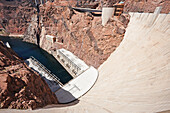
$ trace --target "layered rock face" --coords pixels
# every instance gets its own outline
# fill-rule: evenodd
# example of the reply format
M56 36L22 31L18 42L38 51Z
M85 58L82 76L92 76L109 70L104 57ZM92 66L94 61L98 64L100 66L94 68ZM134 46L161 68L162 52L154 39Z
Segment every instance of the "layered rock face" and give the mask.
M18 34L24 34L28 26L31 21L31 19L32 15L36 14L36 9L33 7L32 6L31 2L27 0L1 0L0 3L0 28L3 28L7 30L8 32Z
M95 16L88 12L84 13L78 12L68 7L57 7L52 3L46 3L45 7L40 7L40 14L42 29L40 41L40 47L51 53L54 53L56 49L63 48L64 48L72 52L77 56L83 60L89 65L91 65L97 68L98 67L103 63L116 48L119 45L123 38L125 31L126 28L129 21L129 16L127 15L123 15L119 18L111 18L108 23L104 26L102 26L102 24L101 17ZM46 39L45 35L52 35L56 37L58 41L59 42L52 43L47 40Z
M24 62L24 61L19 58L14 52L14 51L8 48L1 42L0 43L0 108L7 108L26 109L34 109L38 107L42 107L49 104L53 104L57 103L57 100L55 96L51 91L45 81L41 79L41 77L35 72L30 69Z
M161 13L169 13L170 11L170 1L168 0L126 0L125 2L125 6L124 11L127 12L151 12L149 13L154 12L155 8L159 6L163 6L162 7Z

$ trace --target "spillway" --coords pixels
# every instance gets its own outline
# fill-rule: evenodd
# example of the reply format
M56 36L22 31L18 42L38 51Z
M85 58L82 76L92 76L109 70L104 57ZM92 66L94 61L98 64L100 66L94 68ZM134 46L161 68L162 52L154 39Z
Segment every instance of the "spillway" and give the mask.
M170 14L160 14L157 16L151 13L130 13L131 17L123 40L118 48L111 55L99 68L99 76L97 81L93 88L77 101L70 104L60 105L48 106L42 109L33 110L33 111L28 110L24 111L14 110L0 110L0 112L16 112L16 113L20 112L24 113L25 112L37 113L38 112L44 113L48 112L53 113L57 112L62 113L120 113L150 113L157 112L166 111L170 110Z

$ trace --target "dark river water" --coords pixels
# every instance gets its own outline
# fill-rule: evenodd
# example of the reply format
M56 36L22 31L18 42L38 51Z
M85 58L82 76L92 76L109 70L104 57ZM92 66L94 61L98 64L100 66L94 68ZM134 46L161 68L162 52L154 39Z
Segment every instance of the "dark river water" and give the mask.
M64 84L71 80L72 78L71 76L60 64L53 56L49 54L45 51L37 46L37 45L25 42L20 39L17 38L5 37L0 36L0 40L4 42L4 43L8 42L13 50L22 58L25 60L29 58L31 56L35 57L38 61L39 61L48 69L57 76L60 80L60 82L62 82Z

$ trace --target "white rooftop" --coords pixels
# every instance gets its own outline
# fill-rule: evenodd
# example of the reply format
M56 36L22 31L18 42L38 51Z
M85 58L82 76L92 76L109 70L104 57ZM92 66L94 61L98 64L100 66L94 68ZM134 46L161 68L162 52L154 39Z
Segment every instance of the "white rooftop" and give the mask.
M66 57L76 65L82 70L85 70L90 67L88 65L87 66L85 62L79 59L79 58L69 51L66 50L62 48L62 49L57 50L61 52L66 56Z
M50 38L54 38L54 36L50 35L46 35L46 37Z

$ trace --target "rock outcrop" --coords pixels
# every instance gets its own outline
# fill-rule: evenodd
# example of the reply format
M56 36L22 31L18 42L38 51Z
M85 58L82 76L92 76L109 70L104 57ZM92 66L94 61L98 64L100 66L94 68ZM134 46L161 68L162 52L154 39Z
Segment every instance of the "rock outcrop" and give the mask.
M114 18L114 17L110 19L106 26L102 26L102 24L101 17L94 16L94 15L88 12L83 13L75 11L69 7L55 7L54 3L46 3L45 7L40 7L40 18L42 19L41 24L43 29L42 29L40 41L40 47L51 53L54 53L56 49L63 48L64 48L72 52L81 59L85 61L88 65L91 65L97 68L98 67L103 63L116 48L119 45L123 38L125 31L126 28L129 21L129 16L125 14L123 16L122 14L120 18ZM45 35L52 35L56 37L58 41L54 43L50 43L47 39L46 41Z
M57 99L54 94L53 94L44 80L35 72L30 69L24 62L24 61L19 58L13 50L8 48L1 42L0 43L0 108L7 108L26 109L34 109L40 107L42 107L49 104L53 104L57 103Z
M161 14L162 13L169 13L170 11L170 1L168 0L126 0L125 2L125 6L124 11L127 12L142 12L153 13L156 7L161 6L162 6Z
M0 28L3 28L7 30L8 32L18 34L24 34L28 26L31 21L31 19L32 15L36 14L36 10L32 5L30 1L26 0L1 0L0 3Z

